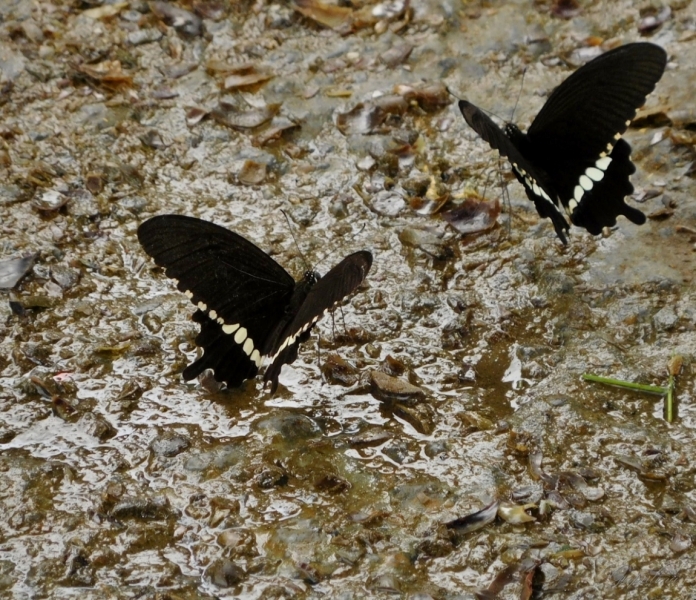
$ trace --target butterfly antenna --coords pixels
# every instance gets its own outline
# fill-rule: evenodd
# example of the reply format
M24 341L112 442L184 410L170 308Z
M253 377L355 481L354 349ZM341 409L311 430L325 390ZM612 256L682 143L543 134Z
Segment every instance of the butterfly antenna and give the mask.
M302 260L305 265L305 270L307 271L312 270L305 256L302 252L295 236L293 230L289 217L285 210L281 209L281 212L286 220L288 227L290 233L295 245L298 252Z
M348 334L345 319L345 315L343 309L343 308L340 304L339 307L339 309L341 313L342 320L344 331L346 334L347 335Z
M317 359L320 377L320 379L322 386L326 383L328 383L328 379L326 377L322 368L322 359L321 354L320 343L321 337L317 332L316 348L317 352Z
M498 119L502 122L504 123L507 121L500 116L496 113L484 108L478 107L476 107L480 110L484 112L489 115ZM452 92L449 88L450 87L445 86L446 91L457 100L464 100Z
M487 193L487 191L493 172L489 169L487 169L486 181L485 181L483 193L483 197L485 198Z
M503 202L507 207L508 218L507 221L507 228L508 238L511 234L512 210L508 187L503 180L502 175L502 158L499 157L498 162L498 173L499 183L501 187L502 192Z
M318 267L324 262L331 256L335 254L336 250L334 250L330 252L324 257L315 265L314 270L318 270ZM363 231L365 227L365 223L362 223L362 225L358 231L354 233L351 237L351 240L358 236Z
M513 108L511 116L509 122L513 121L516 110L521 94L523 88L524 80L526 73L527 68L525 67L522 72L522 79L514 107Z

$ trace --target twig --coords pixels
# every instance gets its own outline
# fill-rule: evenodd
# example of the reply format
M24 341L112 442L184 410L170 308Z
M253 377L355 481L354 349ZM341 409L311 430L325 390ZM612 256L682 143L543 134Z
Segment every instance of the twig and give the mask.
M611 378L607 378L589 374L583 374L583 379L587 381L597 382L609 385L651 393L661 395L669 394L669 388L658 386L654 386L629 382Z

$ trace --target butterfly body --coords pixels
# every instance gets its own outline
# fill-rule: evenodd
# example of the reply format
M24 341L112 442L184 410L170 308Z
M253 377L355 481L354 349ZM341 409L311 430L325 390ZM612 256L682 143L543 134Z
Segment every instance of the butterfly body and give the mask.
M308 339L311 330L321 317L361 284L370 268L373 256L365 251L349 255L322 278L315 271L308 271L298 283L266 253L238 234L206 221L179 215L160 215L145 222L138 228L138 238L144 249L189 298L197 308L192 318L201 327L195 342L204 353L182 373L185 380L193 379L207 369L213 369L215 379L234 387L255 376L266 360L270 362L263 379L271 384L271 391L275 392L282 365L292 363L297 357L300 344Z
M577 70L554 90L525 134L514 124L508 123L503 130L480 109L465 100L459 101L459 108L468 124L495 149L510 160L513 171L541 216L551 219L558 237L565 243L570 221L596 235L605 227L615 225L617 216L623 215L636 224L645 223L645 217L642 212L626 204L623 199L634 191L629 178L636 170L630 159L630 146L621 136L663 73L666 63L666 54L660 47L649 43L634 43L607 52Z

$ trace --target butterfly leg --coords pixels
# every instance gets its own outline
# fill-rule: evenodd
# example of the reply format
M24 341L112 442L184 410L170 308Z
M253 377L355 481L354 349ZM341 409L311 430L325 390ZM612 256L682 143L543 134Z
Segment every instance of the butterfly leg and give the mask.
M317 360L319 368L320 376L320 380L322 385L328 382L326 375L322 367L323 363L322 363L320 343L320 337L321 336L317 335L316 350L317 348Z

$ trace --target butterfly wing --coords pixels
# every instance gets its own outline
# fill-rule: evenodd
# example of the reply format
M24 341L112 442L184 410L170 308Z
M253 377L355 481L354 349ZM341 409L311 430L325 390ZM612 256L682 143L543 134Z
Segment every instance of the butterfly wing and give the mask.
M552 220L555 230L562 241L566 242L564 232L569 229L569 225L556 206L556 192L547 182L549 177L528 160L499 126L479 108L467 101L461 99L458 104L461 112L468 124L494 149L509 160L516 177L524 187L528 197L533 201L540 216Z
M649 93L653 91L666 66L667 56L663 49L651 43L633 43L607 52L578 69L555 89L527 131L529 151L524 154L536 167L549 174L551 185L570 214L573 224L585 227L593 234L599 233L602 227L615 225L617 215L622 214L638 225L646 220L641 212L626 205L622 199L634 190L627 177L635 170L630 160L630 146L625 142L619 146L618 142Z
M310 289L293 318L287 324L276 338L273 346L269 350L272 360L264 375L264 382L271 382L271 391L275 393L278 383L278 376L283 365L291 363L296 359L299 346L308 336L311 329L322 316L355 290L364 280L372 265L372 254L367 251L359 251L348 256L315 283Z
M229 387L235 387L256 374L262 362L262 349L279 322L284 318L286 308L296 283L283 268L258 247L232 231L209 222L181 215L160 215L145 222L138 228L138 238L145 251L165 270L167 276L176 280L178 289L186 294L198 308L193 318L202 326L196 342L203 350L203 355L184 370L184 379L192 379L208 368L213 369L217 380L226 382Z

